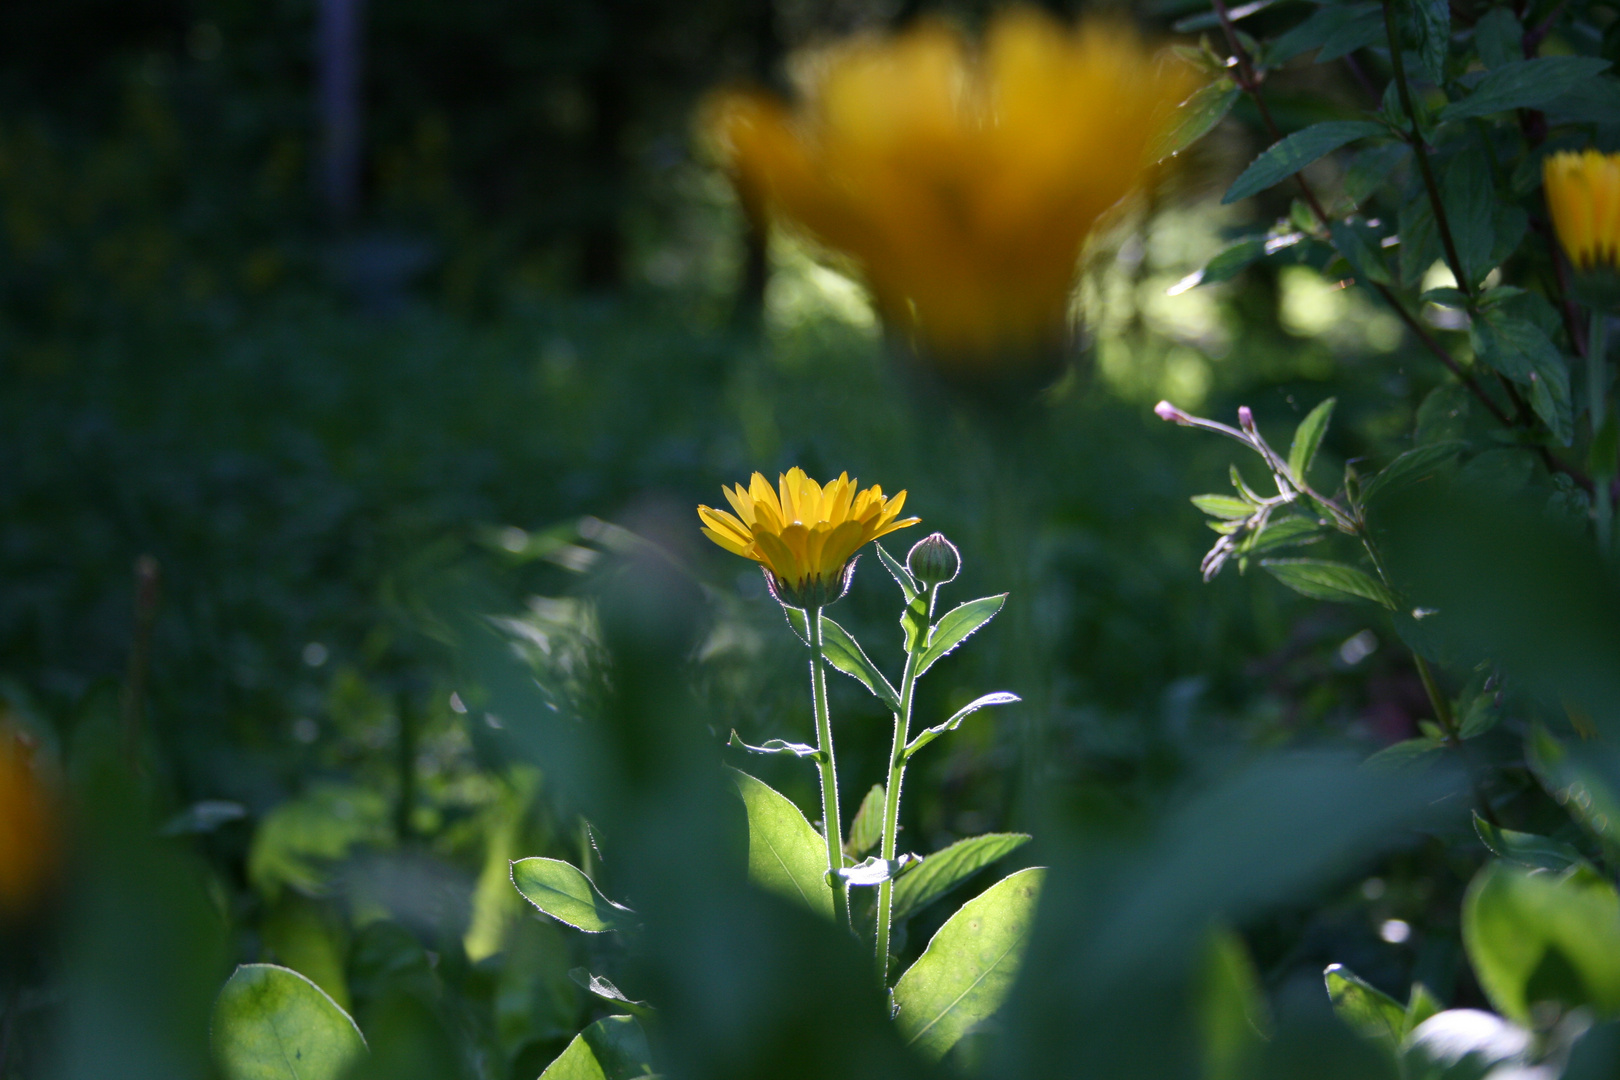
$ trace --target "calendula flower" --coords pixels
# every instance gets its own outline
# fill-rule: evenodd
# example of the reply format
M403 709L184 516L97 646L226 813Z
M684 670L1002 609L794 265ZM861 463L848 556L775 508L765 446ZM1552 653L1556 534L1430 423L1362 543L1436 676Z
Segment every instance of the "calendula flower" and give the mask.
M855 553L868 542L921 521L917 516L899 520L907 492L885 498L880 485L861 490L845 473L823 487L796 466L781 476L775 489L762 474L755 472L748 487L722 488L736 514L699 505L703 533L724 549L760 563L776 599L793 607L817 608L839 599L847 591Z
M0 719L0 924L29 914L37 906L53 878L59 856L54 801L30 751L19 736Z
M1150 148L1191 88L1191 73L1154 55L1128 28L1094 23L1073 29L1029 8L997 16L977 50L944 23L926 23L895 38L858 40L815 63L796 108L768 95L731 93L719 99L708 114L746 207L754 214L767 207L854 262L885 318L937 361L976 366L992 355L1013 361L1062 341L1080 250L1105 213L1141 186L1153 164Z
M1605 154L1590 149L1580 152L1563 152L1550 155L1544 160L1544 185L1546 197L1557 235L1574 266L1583 271L1620 266L1620 154Z

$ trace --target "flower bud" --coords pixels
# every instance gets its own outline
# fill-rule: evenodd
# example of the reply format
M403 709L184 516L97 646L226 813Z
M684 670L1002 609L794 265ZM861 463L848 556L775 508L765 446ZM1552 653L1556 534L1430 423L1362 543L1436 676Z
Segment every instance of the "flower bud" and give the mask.
M925 587L947 583L956 577L960 568L960 555L957 548L941 533L935 532L917 543L908 554L907 567L914 578Z

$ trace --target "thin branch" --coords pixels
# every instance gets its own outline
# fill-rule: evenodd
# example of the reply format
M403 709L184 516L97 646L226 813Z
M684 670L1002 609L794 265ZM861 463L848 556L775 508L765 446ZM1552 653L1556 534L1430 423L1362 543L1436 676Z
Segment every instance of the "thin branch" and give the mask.
M1394 78L1402 108L1412 125L1405 138L1412 148L1428 197L1447 260L1459 287L1471 301L1474 297L1474 284L1460 259L1447 213L1428 155L1428 147L1421 133L1405 69L1404 59L1395 24L1391 0L1383 0L1383 8L1385 27L1390 49Z

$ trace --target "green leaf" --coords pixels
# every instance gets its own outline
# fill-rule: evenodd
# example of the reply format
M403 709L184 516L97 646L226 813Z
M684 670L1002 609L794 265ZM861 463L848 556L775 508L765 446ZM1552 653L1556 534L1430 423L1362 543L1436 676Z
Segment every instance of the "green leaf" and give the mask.
M1426 767L1434 762L1433 754L1445 747L1444 741L1424 736L1397 742L1370 756L1364 764L1366 768L1377 771L1399 771L1416 766Z
M653 1012L652 1008L646 1001L637 1001L630 999L606 977L594 975L587 968L577 967L569 970L568 975L570 979L593 995L622 1007L634 1014L643 1014Z
M1491 824L1475 812L1473 816L1474 828L1481 841L1498 858L1532 869L1562 872L1587 862L1578 851L1569 845L1544 836L1504 829Z
M1270 1023L1258 974L1242 938L1227 928L1217 926L1207 936L1198 981L1198 1015L1204 1064L1204 1080L1247 1080L1255 1074L1257 1060L1263 1052Z
M898 694L884 676L868 658L854 638L837 623L823 615L821 621L823 642L822 655L831 666L857 680L893 712L899 712L901 707Z
M1336 251L1345 259L1356 278L1361 281L1387 285L1394 283L1381 251L1379 236L1363 221L1333 221L1330 226L1331 241Z
M964 603L951 610L936 623L929 634L919 662L917 677L921 676L942 657L957 648L964 640L991 620L1002 609L1008 594L998 594Z
M1364 505L1370 503L1376 495L1428 479L1452 463L1467 444L1459 440L1427 444L1403 453L1366 483L1361 490L1361 500Z
M1402 44L1417 54L1424 74L1431 83L1439 85L1443 82L1445 61L1449 52L1451 23L1449 0L1396 0L1397 23Z
M921 589L904 564L895 559L880 543L874 543L880 562L900 587L908 604L921 594Z
M1362 10L1333 31L1323 42L1315 58L1315 63L1322 64L1344 57L1357 50L1382 43L1387 38L1382 12L1376 8L1372 10Z
M1531 1032L1496 1015L1475 1008L1440 1011L1415 1027L1401 1049L1398 1061L1401 1076L1409 1080L1468 1080L1490 1076L1503 1079L1528 1074L1534 1078L1539 1070L1528 1068L1535 1042Z
M924 858L907 873L897 879L892 896L892 919L897 922L907 918L934 902L970 876L1027 843L1032 837L1021 833L991 833L960 840Z
M241 964L222 987L213 1009L212 1042L223 1075L229 1080L338 1080L366 1051L366 1043L355 1023L333 1000L306 977L290 969L268 964Z
M992 692L976 699L961 708L943 723L926 729L920 733L905 747L904 756L907 760L921 748L945 733L956 729L966 717L982 708L995 705L1015 703L1021 700L1018 696L1009 692Z
M1462 270L1470 285L1477 285L1492 269L1491 257L1494 249L1494 223L1497 199L1488 159L1481 152L1462 152L1453 158L1441 181L1443 203Z
M1480 59L1488 69L1500 67L1522 59L1523 26L1509 7L1492 7L1479 18L1474 27L1474 40Z
M1298 515L1291 515L1273 519L1262 532L1252 536L1243 549L1245 554L1253 555L1290 546L1309 543L1320 537L1322 530L1317 521Z
M1308 51L1320 48L1331 39L1336 51L1344 41L1366 37L1364 44L1371 44L1382 31L1381 9L1379 3L1364 3L1324 6L1302 22L1274 39L1265 51L1264 60L1268 67L1274 67Z
M574 1038L565 1049L540 1076L540 1080L636 1080L652 1073L650 1051L644 1031L633 1016L609 1016L596 1021Z
M1339 1018L1364 1037L1377 1041L1393 1054L1397 1051L1405 1033L1406 1010L1398 1001L1367 983L1343 965L1331 963L1324 972L1328 995Z
M1467 954L1480 984L1498 1011L1521 1023L1530 1023L1535 1003L1550 1000L1566 1007L1588 1006L1603 1017L1620 1013L1620 897L1613 886L1581 866L1560 875L1534 871L1502 862L1491 862L1476 875L1464 898L1461 929Z
M854 858L859 858L878 844L882 836L882 826L885 809L886 789L883 784L875 784L867 793L850 825L848 838L844 845L845 853Z
M1610 61L1590 57L1558 56L1506 62L1487 72L1469 95L1442 108L1439 116L1440 122L1451 122L1521 108L1536 109L1546 105L1607 69Z
M1504 314L1502 308L1479 312L1471 328L1471 340L1477 356L1492 368L1513 381L1530 386L1532 406L1556 437L1567 447L1573 440L1573 408L1570 398L1568 367L1562 355L1541 328L1528 320Z
M1394 600L1383 586L1364 572L1345 564L1323 560L1303 559L1265 559L1260 564L1285 585L1309 598L1339 602L1349 602L1363 599L1372 601L1392 610L1395 606Z
M961 907L936 933L922 954L894 987L893 998L898 1010L896 1022L904 1041L929 1058L939 1060L972 1028L993 1016L1011 990L1030 936L1044 868L1031 868L1012 874Z
M801 641L808 646L809 640L807 616L802 609L784 605L782 609L790 626Z
M1423 983L1414 981L1410 989L1409 999L1405 1012L1403 1038L1428 1019L1444 1010L1442 1004Z
M1254 514L1256 507L1241 499L1230 496L1215 494L1192 496L1190 502L1203 512L1214 517L1227 520L1243 520Z
M1179 282L1168 291L1174 295L1200 285L1214 284L1230 280L1235 277L1250 265L1267 254L1268 241L1264 235L1242 239L1215 256L1205 267Z
M1149 152L1151 160L1158 161L1181 152L1212 130L1228 113L1241 95L1241 91L1229 77L1223 77L1205 84L1193 92L1177 109L1173 123L1156 138Z
M809 909L830 919L833 915L833 894L826 881L828 870L825 841L790 800L759 780L738 770L727 768L747 811L749 842L749 878L761 887L801 903Z
M1379 124L1360 121L1331 121L1313 125L1286 137L1262 153L1237 179L1221 200L1225 205L1253 195L1283 181L1325 155L1355 140L1384 133L1385 129Z
M733 730L727 744L753 753L765 755L788 754L798 758L820 759L821 753L816 747L808 744L794 743L779 739L771 739L758 746L748 744L741 739L737 732Z
M1296 429L1288 457L1289 468L1293 475L1303 482L1314 459L1329 425L1336 402L1335 398L1330 397L1319 403L1301 422Z
M625 925L631 910L604 898L586 874L565 861L540 857L531 857L513 861L510 867L513 886L539 910L565 924L589 933L599 933L618 929Z
M1437 258L1441 257L1441 243L1429 200L1420 192L1401 206L1399 213L1398 230L1401 240L1398 250L1398 265L1401 282L1406 285L1417 285Z

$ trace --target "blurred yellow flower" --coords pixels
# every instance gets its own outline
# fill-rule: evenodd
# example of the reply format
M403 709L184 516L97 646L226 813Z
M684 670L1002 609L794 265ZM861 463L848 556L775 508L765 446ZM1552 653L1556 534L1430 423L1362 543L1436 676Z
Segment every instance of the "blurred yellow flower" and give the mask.
M0 924L29 914L38 904L54 876L59 856L53 800L27 746L4 722L0 720Z
M867 542L921 521L916 517L897 520L905 502L905 490L885 499L880 485L857 491L857 483L844 474L822 486L796 466L780 477L775 490L761 473L755 472L747 489L740 484L723 491L737 515L699 505L703 533L724 549L761 563L776 598L795 607L819 607L835 601L847 591L852 556Z
M1103 214L1141 187L1153 165L1151 145L1192 88L1192 72L1153 53L1124 26L1094 23L1072 29L1032 9L1013 9L994 19L977 51L943 23L926 23L892 39L861 39L824 56L813 67L796 109L766 95L732 92L713 101L707 123L728 161L746 209L779 214L854 261L886 319L941 361L959 363L1049 346L1062 340L1079 253Z
M1547 201L1558 237L1573 264L1580 270L1620 266L1620 154L1605 154L1590 149L1580 152L1564 152L1551 155L1544 160L1544 184Z

